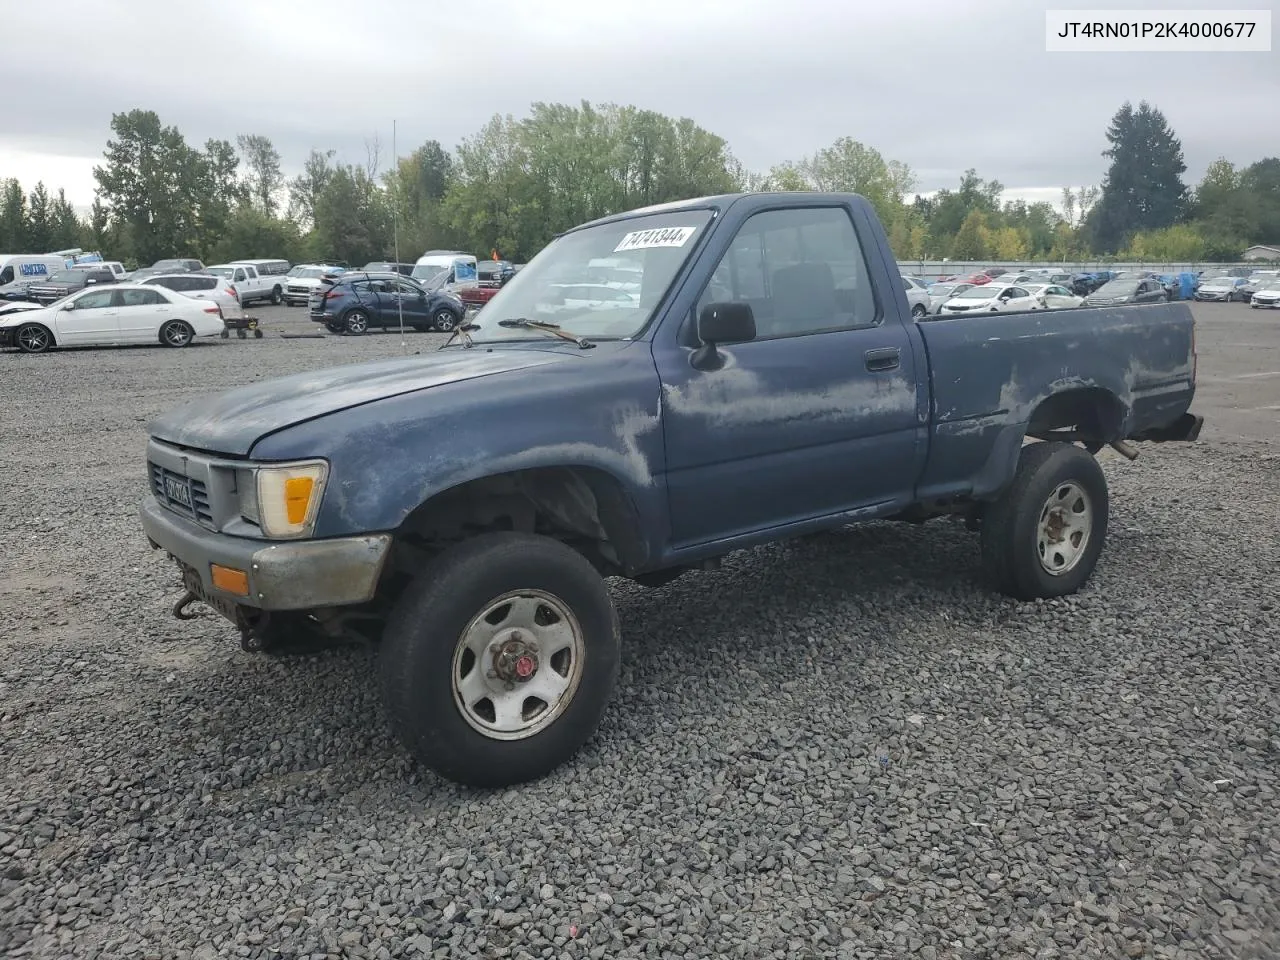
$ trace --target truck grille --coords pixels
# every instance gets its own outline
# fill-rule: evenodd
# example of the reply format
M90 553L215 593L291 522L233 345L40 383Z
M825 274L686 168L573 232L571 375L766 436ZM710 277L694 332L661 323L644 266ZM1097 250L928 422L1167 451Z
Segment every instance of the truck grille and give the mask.
M206 484L199 480L187 477L150 462L153 492L160 504L175 512L187 516L207 526L213 526L213 517ZM169 497L166 486L166 480L189 483L192 503L191 508Z
M287 292L294 294L298 294L309 295L311 291L311 287L305 286L289 285L287 288Z

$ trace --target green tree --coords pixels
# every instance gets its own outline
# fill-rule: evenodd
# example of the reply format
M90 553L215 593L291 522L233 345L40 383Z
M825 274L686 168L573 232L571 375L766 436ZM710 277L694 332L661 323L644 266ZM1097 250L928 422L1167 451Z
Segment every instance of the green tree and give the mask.
M27 237L27 197L18 179L8 178L0 182L0 248L11 251L29 251Z
M978 176L975 169L971 168L963 173L958 190L942 189L928 203L929 248L940 251L947 249L958 234L967 218L975 211L983 214L979 221L984 225L997 220L1000 213L1000 198L1004 190L1003 184L996 180L987 181Z
M37 183L29 195L26 230L26 243L32 252L46 253L59 248L54 246L54 224L50 198L43 181Z
M388 258L392 253L392 229L390 205L384 191L375 184L363 168L340 164L332 171L315 202L314 227L309 238L310 248L314 257L335 257L357 266L371 260Z
M1176 223L1184 214L1188 191L1180 176L1186 171L1180 142L1159 110L1142 101L1136 111L1128 101L1115 114L1106 133L1109 146L1102 154L1112 161L1102 187L1101 198L1090 219L1094 241L1099 248L1108 252L1120 249L1129 235L1138 230L1158 230Z
M846 136L795 164L776 169L779 176L788 184L780 189L808 189L826 192L850 192L863 195L871 204L888 230L902 217L904 196L917 185L914 175L904 163L887 160L875 149Z
M301 173L292 179L289 186L289 216L305 227L313 225L316 204L321 194L334 172L332 161L335 151L331 149L324 151L312 149Z
M1270 157L1256 162L1245 168L1240 175L1241 189L1249 199L1255 211L1255 233L1248 238L1251 243L1280 244L1280 158Z
M239 160L233 147L227 140L207 140L203 152L194 152L190 155L187 175L190 179L186 189L191 203L194 235L192 241L199 256L206 258L224 235L233 210L248 201L248 190L238 177Z
M57 195L52 201L50 218L52 239L51 249L60 250L84 245L84 227L73 206L67 199L63 188L59 188Z
M101 199L109 210L112 221L119 226L124 248L141 262L150 263L162 257L195 253L196 191L199 159L175 126L163 126L156 112L137 109L113 115L111 125L114 137L108 141L102 165L93 167Z
M278 208L278 197L285 184L281 163L281 157L270 138L257 134L242 134L237 136L237 145L245 167L245 180L250 199L259 210L269 216L274 216Z
M455 177L455 160L436 140L429 140L406 157L398 159L396 167L383 176L390 200L398 217L402 257L410 256L406 251L420 251L447 245L449 232L441 211L443 200Z
M965 218L955 236L952 246L951 258L963 261L974 261L988 259L991 255L989 233L986 222L988 216L981 210L973 208Z
M242 204L229 214L224 233L207 253L210 260L223 262L235 258L268 258L283 257L295 262L305 259L307 255L302 236L295 221L271 216L259 209L257 205Z

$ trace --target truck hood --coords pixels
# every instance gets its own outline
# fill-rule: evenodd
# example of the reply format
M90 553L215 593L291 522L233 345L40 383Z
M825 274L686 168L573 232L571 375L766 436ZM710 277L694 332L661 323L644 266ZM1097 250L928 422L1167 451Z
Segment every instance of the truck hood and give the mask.
M570 358L564 352L530 349L483 350L476 348L444 351L418 357L369 362L271 379L186 403L153 421L148 428L154 438L186 447L230 455L247 455L255 443L271 433L323 416L371 402L442 385L566 361Z

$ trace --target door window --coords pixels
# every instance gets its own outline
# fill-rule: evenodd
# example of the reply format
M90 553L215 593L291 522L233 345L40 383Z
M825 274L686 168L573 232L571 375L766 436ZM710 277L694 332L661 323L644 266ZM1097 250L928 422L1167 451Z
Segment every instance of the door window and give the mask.
M156 290L136 289L127 289L119 291L121 299L121 306L131 307L161 305L168 302Z
M747 219L718 265L696 308L700 311L708 303L724 300L746 302L752 307L759 339L799 336L822 332L871 327L881 323L863 252L847 211L839 207L803 207L756 213Z
M76 310L108 308L112 306L115 292L110 290L103 290L99 291L91 291L79 297L75 302Z

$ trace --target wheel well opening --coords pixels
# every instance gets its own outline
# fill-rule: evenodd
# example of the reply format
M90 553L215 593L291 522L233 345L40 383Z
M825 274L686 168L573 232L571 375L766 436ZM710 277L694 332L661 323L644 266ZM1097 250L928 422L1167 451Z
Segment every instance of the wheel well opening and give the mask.
M579 467L548 467L508 472L469 481L436 494L411 512L398 528L385 578L410 579L430 558L454 544L484 532L508 530L551 536L578 550L606 576L622 575L638 566L647 553L635 509L618 480L601 470Z
M1060 439L1093 441L1105 443L1120 439L1127 414L1124 404L1111 392L1102 388L1089 387L1075 389L1052 395L1038 405L1028 423L1027 436L1044 440Z

